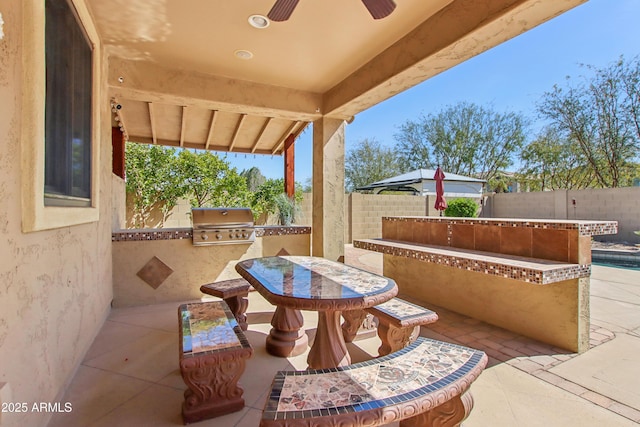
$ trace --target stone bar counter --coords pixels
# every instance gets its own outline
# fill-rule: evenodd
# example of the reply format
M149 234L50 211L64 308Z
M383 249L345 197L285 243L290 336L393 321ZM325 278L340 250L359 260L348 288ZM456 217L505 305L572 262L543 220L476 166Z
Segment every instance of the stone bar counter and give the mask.
M119 307L145 305L166 302L191 300L201 298L200 286L212 282L240 277L235 270L235 264L242 259L285 254L294 255L310 255L311 228L306 226L256 226L256 240L250 243L192 246L192 228L148 229L129 229L112 232L112 255L114 292L112 306Z
M591 266L591 236L617 233L617 221L546 220L431 217L382 217L382 239L354 240L355 247L384 253L384 275L397 281L400 296L421 304L426 307L440 306L571 351L580 352L587 350L589 345L589 285Z

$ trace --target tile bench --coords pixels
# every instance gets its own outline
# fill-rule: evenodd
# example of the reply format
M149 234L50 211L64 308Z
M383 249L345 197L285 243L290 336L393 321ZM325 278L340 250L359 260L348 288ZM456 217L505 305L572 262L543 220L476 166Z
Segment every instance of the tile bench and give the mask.
M382 239L365 239L354 242L354 246L383 253L383 274L395 280L399 288L399 296L410 299L424 306L439 306L486 322L526 336L570 351L579 352L588 348L589 337L588 320L588 285L590 266L557 261L437 245Z
M396 351L415 341L420 332L420 326L435 322L439 318L435 312L396 297L386 302L360 311L356 310L342 313L345 320L342 326L343 333L346 342L351 342L356 331L363 322L367 314L375 316L378 320L377 333L382 342L378 350L380 357Z
M184 394L185 399L182 406L182 416L185 424L195 422L240 410L244 407L243 389L236 383L244 371L246 359L250 358L253 351L232 312L224 301L183 304L178 308L179 324L179 364L182 377L188 388Z
M237 278L203 285L199 288L201 292L210 295L223 299L227 304L236 318L242 330L246 331L248 327L245 314L248 307L248 293L252 287L244 278Z
M275 377L262 416L260 427L285 426L377 426L399 421L401 427L420 426L458 426L469 414L473 406L473 399L467 390L486 366L487 356L483 352L462 346L419 337L415 342L398 351L382 357L340 368L300 371L279 371Z

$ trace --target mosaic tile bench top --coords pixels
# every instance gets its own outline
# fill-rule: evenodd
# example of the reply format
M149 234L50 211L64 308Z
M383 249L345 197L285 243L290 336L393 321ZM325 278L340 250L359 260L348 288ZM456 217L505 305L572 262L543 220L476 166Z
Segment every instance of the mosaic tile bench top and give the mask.
M200 288L201 292L224 299L234 296L241 295L247 295L251 287L249 283L244 278L239 278L235 279L225 280L203 285Z
M417 323L421 324L430 323L437 321L438 317L436 313L423 307L417 305L403 300L399 298L394 298L370 308L366 310L376 315L382 315L396 322L402 327Z
M291 372L282 370L276 374L270 395L263 412L263 421L314 417L348 415L357 412L377 411L381 408L403 407L418 402L425 411L442 403L442 396L453 397L462 393L476 379L488 362L484 352L461 346L420 337L417 341L405 348L389 355L340 368ZM399 420L403 411L398 410L396 419L384 420L388 422Z
M384 293L396 287L395 282L388 278L323 258L302 256L283 256L259 258L238 262L236 269L242 274L242 270L246 271L265 288L273 294L304 299L328 299L326 300L357 298Z
M250 346L231 311L224 301L184 304L179 307L179 312L181 328L181 337L183 357L187 357L208 352L223 351L234 348L246 348Z
M488 274L530 283L543 285L576 278L589 277L591 270L590 265L571 264L553 261L507 255L496 256L491 253L447 247L378 239L363 239L353 241L354 247L396 256L411 258L424 262L428 262L465 270Z
M580 235L587 236L617 234L618 230L618 221L570 220L528 219L498 218L500 219L481 218L464 218L442 217L423 217L403 216L401 217L382 217L382 221L408 221L436 223L490 225L504 227L517 227L547 229L568 230L578 230Z

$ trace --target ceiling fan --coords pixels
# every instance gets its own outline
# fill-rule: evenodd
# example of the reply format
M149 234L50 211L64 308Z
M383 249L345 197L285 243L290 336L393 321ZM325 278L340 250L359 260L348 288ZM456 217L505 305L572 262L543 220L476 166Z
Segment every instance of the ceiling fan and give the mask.
M277 0L266 17L273 21L280 22L288 20L300 0ZM369 12L374 19L380 19L384 18L392 13L396 6L395 2L392 0L362 0L362 1Z

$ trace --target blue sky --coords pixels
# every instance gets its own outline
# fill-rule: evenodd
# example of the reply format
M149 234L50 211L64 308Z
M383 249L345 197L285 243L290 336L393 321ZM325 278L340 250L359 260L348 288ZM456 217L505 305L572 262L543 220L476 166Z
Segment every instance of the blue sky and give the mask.
M446 106L464 101L490 107L499 112L513 111L521 113L532 121L531 137L541 125L535 114L535 106L545 91L551 90L554 84L564 85L566 75L574 79L589 72L579 64L589 64L600 68L610 65L622 55L628 60L640 54L640 0L592 0L511 40L498 46L359 114L346 130L346 149L348 150L365 138L375 138L384 145L393 146L398 127L407 120L415 120L424 114L436 113ZM228 154L226 159L240 171L256 165L267 178L283 178L283 158L279 156L251 156ZM311 126L296 140L295 163L296 181L305 183L312 173L312 131Z

